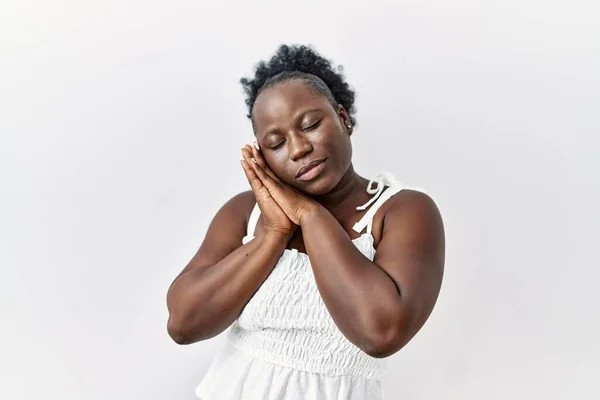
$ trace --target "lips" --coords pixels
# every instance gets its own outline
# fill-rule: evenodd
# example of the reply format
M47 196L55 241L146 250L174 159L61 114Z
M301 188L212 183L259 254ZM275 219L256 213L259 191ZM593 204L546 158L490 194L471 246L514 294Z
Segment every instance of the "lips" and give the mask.
M314 175L310 173L313 169L314 169L320 166L326 159L325 158L321 159L313 160L299 169L296 175L296 178L306 178L310 177L307 175Z

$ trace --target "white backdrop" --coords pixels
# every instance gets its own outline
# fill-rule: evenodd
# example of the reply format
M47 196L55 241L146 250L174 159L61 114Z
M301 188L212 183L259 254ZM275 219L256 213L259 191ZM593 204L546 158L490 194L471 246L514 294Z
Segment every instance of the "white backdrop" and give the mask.
M408 346L392 357L385 387L387 399L600 399L600 320L598 311L600 168L600 4L596 1L421 1L297 3L203 5L197 1L2 1L0 5L0 324L0 399L193 399L193 390L223 342L223 336L190 346L176 346L166 334L166 289L195 252L215 211L231 196L247 188L239 162L239 147L253 139L238 78L251 73L255 62L271 55L280 43L307 43L345 68L348 80L357 91L358 127L353 137L356 169L366 177L387 169L407 185L422 188L436 200L445 220L447 239L446 274L437 306L426 326Z

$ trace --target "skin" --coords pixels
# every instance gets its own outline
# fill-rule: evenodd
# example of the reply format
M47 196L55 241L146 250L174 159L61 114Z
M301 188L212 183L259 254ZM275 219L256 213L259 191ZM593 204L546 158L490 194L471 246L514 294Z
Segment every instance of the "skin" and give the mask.
M233 198L217 213L199 250L170 287L167 297L169 312L168 332L177 343L187 344L212 337L223 331L237 318L248 301L268 276L285 248L295 248L309 256L319 291L328 310L339 329L351 342L373 357L386 357L398 351L419 331L433 310L441 285L444 270L445 242L443 223L438 208L429 196L417 191L403 190L389 199L375 214L372 233L377 251L373 262L366 258L350 240L360 236L351 227L366 211L356 211L357 206L365 203L371 196L366 192L367 180L357 174L352 165L351 126L348 114L341 105L334 109L327 99L296 80L279 84L262 92L255 102L252 117L258 147L246 145L242 150L242 166L252 189ZM295 178L299 168L311 161L326 158L324 172L308 183ZM248 219L255 202L260 206L262 214L256 229L254 240L242 246Z

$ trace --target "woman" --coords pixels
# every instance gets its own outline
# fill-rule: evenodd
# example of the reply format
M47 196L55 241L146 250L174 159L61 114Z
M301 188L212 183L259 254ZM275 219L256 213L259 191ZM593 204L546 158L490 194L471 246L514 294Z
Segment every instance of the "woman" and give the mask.
M351 162L351 137L354 127L354 94L340 72L308 46L281 46L269 62L259 62L253 79L242 79L256 143L242 147L242 168L252 189L230 199L216 214L197 253L172 284L166 297L169 311L168 332L176 343L187 344L211 338L229 328L226 347L219 353L195 393L202 400L255 399L381 399L385 359L403 347L422 327L434 307L442 281L445 248L444 229L438 208L427 194L407 189L389 173L380 173L371 182L356 173Z

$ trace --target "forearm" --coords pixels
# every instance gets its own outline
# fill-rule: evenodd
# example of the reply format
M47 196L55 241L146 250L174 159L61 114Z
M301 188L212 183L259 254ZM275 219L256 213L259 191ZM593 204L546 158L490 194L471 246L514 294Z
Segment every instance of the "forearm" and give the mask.
M167 295L167 304L169 311L168 331L175 341L181 344L188 344L213 337L225 330L239 315L243 308L269 275L287 245L287 239L279 235L266 233L240 247L216 264L203 268L195 268L183 274L174 282Z
M404 309L398 289L392 279L380 268L360 252L334 217L325 208L320 208L304 217L301 224L305 247L310 258L318 288L328 310L336 324L345 336L356 345L367 352L373 352L375 348L397 334L398 321L402 316Z

